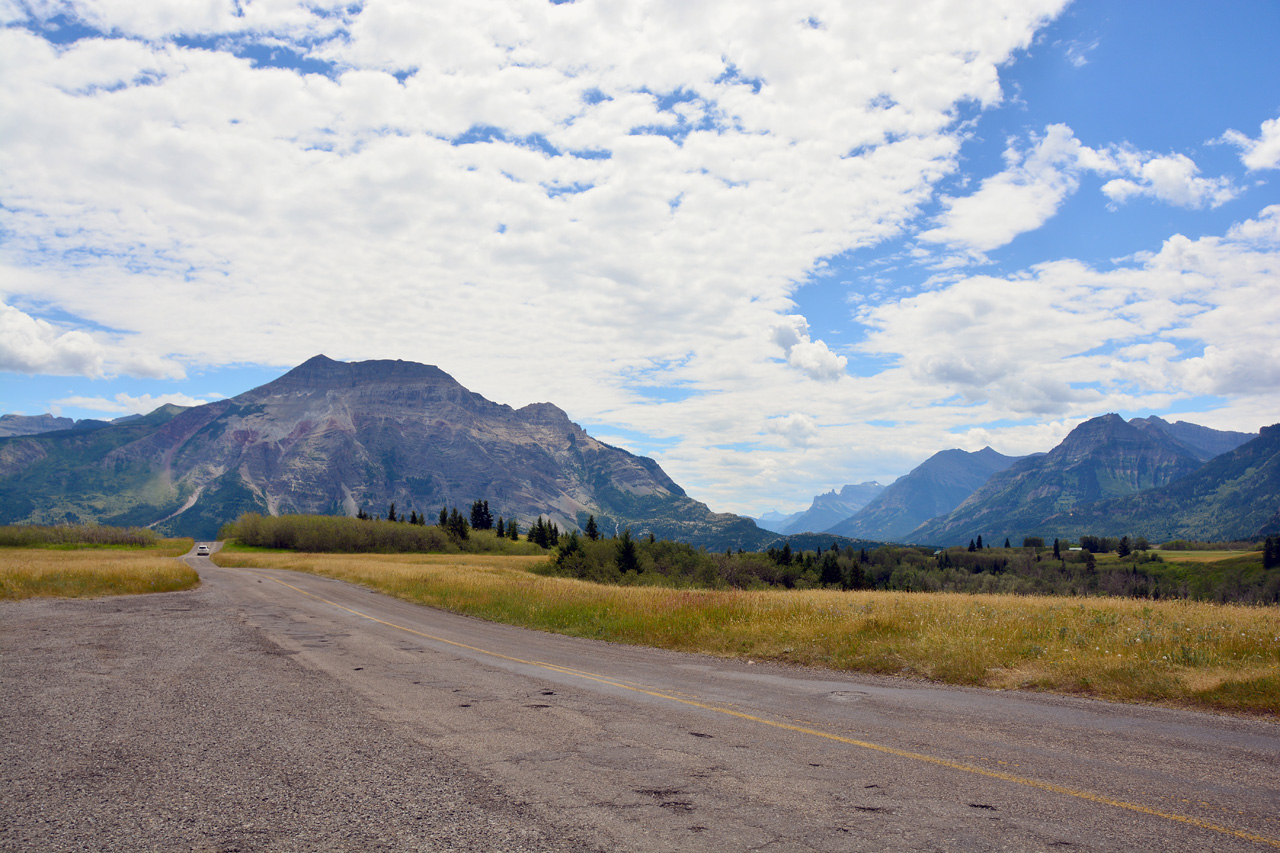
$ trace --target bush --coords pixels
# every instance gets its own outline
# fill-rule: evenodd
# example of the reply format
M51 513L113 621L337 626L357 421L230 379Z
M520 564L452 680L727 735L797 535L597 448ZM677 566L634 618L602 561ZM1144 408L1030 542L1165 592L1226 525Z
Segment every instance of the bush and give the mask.
M163 539L155 531L145 528L124 528L96 525L80 524L50 526L28 525L11 525L0 527L0 547L79 546L130 546L141 547L155 545Z
M360 519L336 516L289 515L277 517L250 513L223 527L219 538L234 538L240 545L321 553L481 553L490 552L520 554L541 553L535 546L499 538L490 531L481 531L461 538L438 526Z

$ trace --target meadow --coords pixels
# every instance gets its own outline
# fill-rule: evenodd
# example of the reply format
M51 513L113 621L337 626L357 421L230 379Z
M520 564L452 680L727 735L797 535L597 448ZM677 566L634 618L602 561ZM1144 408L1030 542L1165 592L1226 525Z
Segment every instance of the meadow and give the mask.
M0 547L0 600L47 596L79 598L174 591L194 587L199 581L198 574L176 558L189 551L192 540L159 540L158 544L142 547L76 547L65 545L54 547Z
M483 555L368 555L249 552L232 546L215 555L219 565L298 570L361 584L413 602L514 625L582 637L761 661L767 660L1000 689L1023 689L1280 717L1280 608L1177 600L826 589L794 590L697 589L604 584L538 573L547 557Z

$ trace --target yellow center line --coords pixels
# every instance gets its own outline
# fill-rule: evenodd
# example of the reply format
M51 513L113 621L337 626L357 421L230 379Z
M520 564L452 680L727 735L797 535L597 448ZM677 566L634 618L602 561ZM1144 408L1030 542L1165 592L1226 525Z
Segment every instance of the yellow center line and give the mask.
M330 600L266 574L267 579L319 601L370 621L433 641L468 650L491 657L576 677L779 729L849 745L953 770L1003 781L1168 820L1274 847L1280 849L1280 839L1273 838L1223 826L1197 818L1168 812L1090 792L1004 772L974 766L945 759L757 716L729 708L709 704L590 672L547 662L527 660L436 636L378 618Z

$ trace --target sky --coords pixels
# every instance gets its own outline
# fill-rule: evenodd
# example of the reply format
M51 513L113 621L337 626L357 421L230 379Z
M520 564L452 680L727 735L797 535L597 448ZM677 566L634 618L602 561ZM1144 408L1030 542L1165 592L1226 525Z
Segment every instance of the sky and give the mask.
M197 405L251 390L320 352L338 360L401 359L437 365L473 391L514 407L549 400L599 439L654 458L689 494L721 512L800 511L817 493L872 479L886 484L943 448L1047 451L1080 422L1111 411L1252 432L1280 417L1280 2L1168 0L936 0L727 2L320 0L0 0L0 412L109 419L170 403Z

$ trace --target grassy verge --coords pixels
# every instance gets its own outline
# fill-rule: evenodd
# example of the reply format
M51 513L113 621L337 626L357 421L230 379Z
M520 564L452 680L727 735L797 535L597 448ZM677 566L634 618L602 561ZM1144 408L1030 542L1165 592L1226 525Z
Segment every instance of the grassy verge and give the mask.
M62 547L26 548L0 548L0 600L36 597L71 597L76 598L172 591L191 588L199 582L197 573L176 559L190 550L191 540L163 540L157 545L145 548L97 547L69 550Z
M222 551L215 558L222 565L299 570L359 583L415 602L506 623L576 636L732 657L782 661L853 671L918 677L953 684L1027 689L1276 716L1280 716L1280 609L1178 601L827 590L789 591L702 590L612 586L530 573L544 558L473 555L345 555Z

